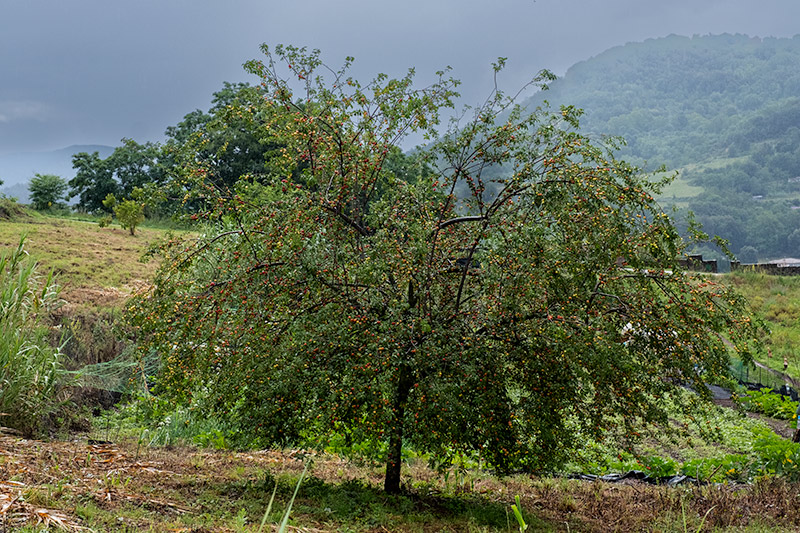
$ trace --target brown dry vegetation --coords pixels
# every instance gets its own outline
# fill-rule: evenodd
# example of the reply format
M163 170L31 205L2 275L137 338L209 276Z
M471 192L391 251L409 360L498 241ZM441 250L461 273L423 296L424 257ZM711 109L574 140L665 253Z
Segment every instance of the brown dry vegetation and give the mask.
M717 485L674 487L657 487L639 483L617 484L519 476L504 480L485 474L469 474L453 487L418 461L406 469L409 483L406 495L391 497L379 490L382 474L378 468L359 466L334 455L316 455L292 512L295 531L516 531L513 517L505 517L514 496L518 494L532 531L697 531L704 516L703 530L800 531L799 486L772 479L751 485ZM46 524L74 532L86 527L96 531L257 531L276 479L279 483L279 513L269 520L276 523L303 467L304 456L296 450L241 452L139 447L135 440L116 444L87 444L86 439L69 442L41 442L5 435L0 437L0 521L13 530L27 524Z

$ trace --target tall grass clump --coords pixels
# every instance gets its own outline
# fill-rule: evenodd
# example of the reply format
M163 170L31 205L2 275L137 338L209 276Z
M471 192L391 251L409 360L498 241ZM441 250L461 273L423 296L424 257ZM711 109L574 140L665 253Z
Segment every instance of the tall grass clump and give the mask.
M41 432L65 401L63 385L67 375L60 361L61 351L48 343L48 330L43 320L58 298L58 288L51 274L43 276L38 273L36 262L29 257L25 250L23 236L17 247L0 253L0 425L17 429L28 437Z

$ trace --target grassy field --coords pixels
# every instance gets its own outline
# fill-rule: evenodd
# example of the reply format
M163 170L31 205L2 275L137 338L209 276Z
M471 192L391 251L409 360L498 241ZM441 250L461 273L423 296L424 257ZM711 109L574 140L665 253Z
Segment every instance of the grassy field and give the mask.
M0 248L16 247L21 237L25 236L25 247L29 254L40 262L42 273L52 269L62 290L61 295L66 302L73 305L113 306L135 289L146 283L152 276L157 266L154 261L144 263L138 260L151 244L159 240L165 233L160 230L140 228L135 236L117 226L102 228L96 223L33 214L26 217L0 221Z
M761 273L747 272L737 273L725 276L726 280L734 285L748 300L754 312L765 320L771 331L765 341L768 351L759 357L760 362L776 370L783 371L784 360L788 365L786 373L796 378L800 377L800 277L790 276L769 276Z
M664 190L658 197L658 201L662 204L674 205L678 207L687 207L689 199L697 196L704 191L703 187L693 185L679 174Z
M638 448L636 455L620 453L613 446L597 447L577 456L569 471L601 473L637 468L654 473L686 473L716 483L704 485L655 486L636 481L615 484L526 475L503 477L475 468L454 468L444 474L428 469L425 459L410 455L404 465L405 493L390 497L381 492L382 468L332 450L317 453L301 450L236 451L228 448L222 435L208 434L198 448L188 420L165 420L156 427L135 424L125 411L107 413L96 419L92 433L72 433L50 441L26 440L0 430L0 522L2 530L37 531L49 528L71 531L153 531L157 532L272 531L278 523L306 463L310 474L301 485L291 514L290 531L419 532L449 531L500 532L520 531L510 507L518 494L529 531L726 531L751 532L800 531L800 486L769 476L747 476L736 482L740 459L774 469L795 456L786 438L793 430L786 422L752 416L745 418L732 410L719 408L710 415L722 434L720 442L706 443L694 432L678 437L653 432ZM47 269L53 268L63 288L62 296L77 316L83 308L118 308L131 291L146 284L157 265L139 262L140 255L165 232L142 227L134 238L118 227L102 228L90 222L36 216L0 221L0 247L15 246L24 233L29 251ZM724 277L750 297L754 310L767 319L774 330L767 342L774 357L765 359L771 366L782 369L783 355L790 355L800 338L795 326L800 315L800 280L749 274ZM261 529L272 490L277 485L276 503ZM790 372L800 376L800 362L791 357ZM176 438L159 439L155 437L171 430Z

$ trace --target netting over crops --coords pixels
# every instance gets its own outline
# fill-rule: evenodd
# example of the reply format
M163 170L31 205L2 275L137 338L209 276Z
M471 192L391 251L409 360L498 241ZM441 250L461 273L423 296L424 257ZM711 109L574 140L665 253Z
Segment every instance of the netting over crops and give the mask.
M741 361L737 361L731 367L732 373L739 381L756 383L771 388L781 388L787 381L786 376L776 371L757 366L744 365Z
M148 382L152 382L153 378L158 372L160 364L160 357L154 351L145 357L130 348L125 350L117 357L111 361L87 365L78 372L80 386L125 394L134 394L146 391L148 387Z

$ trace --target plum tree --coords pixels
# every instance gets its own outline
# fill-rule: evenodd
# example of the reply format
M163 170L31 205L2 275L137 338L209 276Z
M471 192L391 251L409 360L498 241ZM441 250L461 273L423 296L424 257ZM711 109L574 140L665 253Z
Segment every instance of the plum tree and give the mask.
M612 426L633 429L639 422L666 422L664 398L683 384L708 397L704 383L725 381L731 355L748 359L756 331L742 299L725 286L681 270L682 240L651 194L661 186L639 170L613 157L613 146L598 145L578 132L579 109L523 111L498 88L483 105L457 116L443 134L436 133L441 110L452 107L457 83L440 71L438 81L422 89L413 88L413 70L398 80L381 75L365 86L346 75L351 58L340 71L326 68L316 50L262 47L267 60L248 62L247 69L262 79L263 99L246 110L261 117L260 136L281 147L266 176L242 176L232 188L216 187L212 167L199 160L181 179L201 202L199 234L164 246L165 261L150 291L133 302L128 316L138 327L141 351L163 353L159 392L200 412L217 416L270 443L339 435L386 450L385 491L399 491L402 446L412 446L443 465L460 454L477 454L498 470L550 468L566 458L585 438L602 438ZM414 129L434 141L398 165L397 145ZM553 77L544 70L531 83L541 87Z

